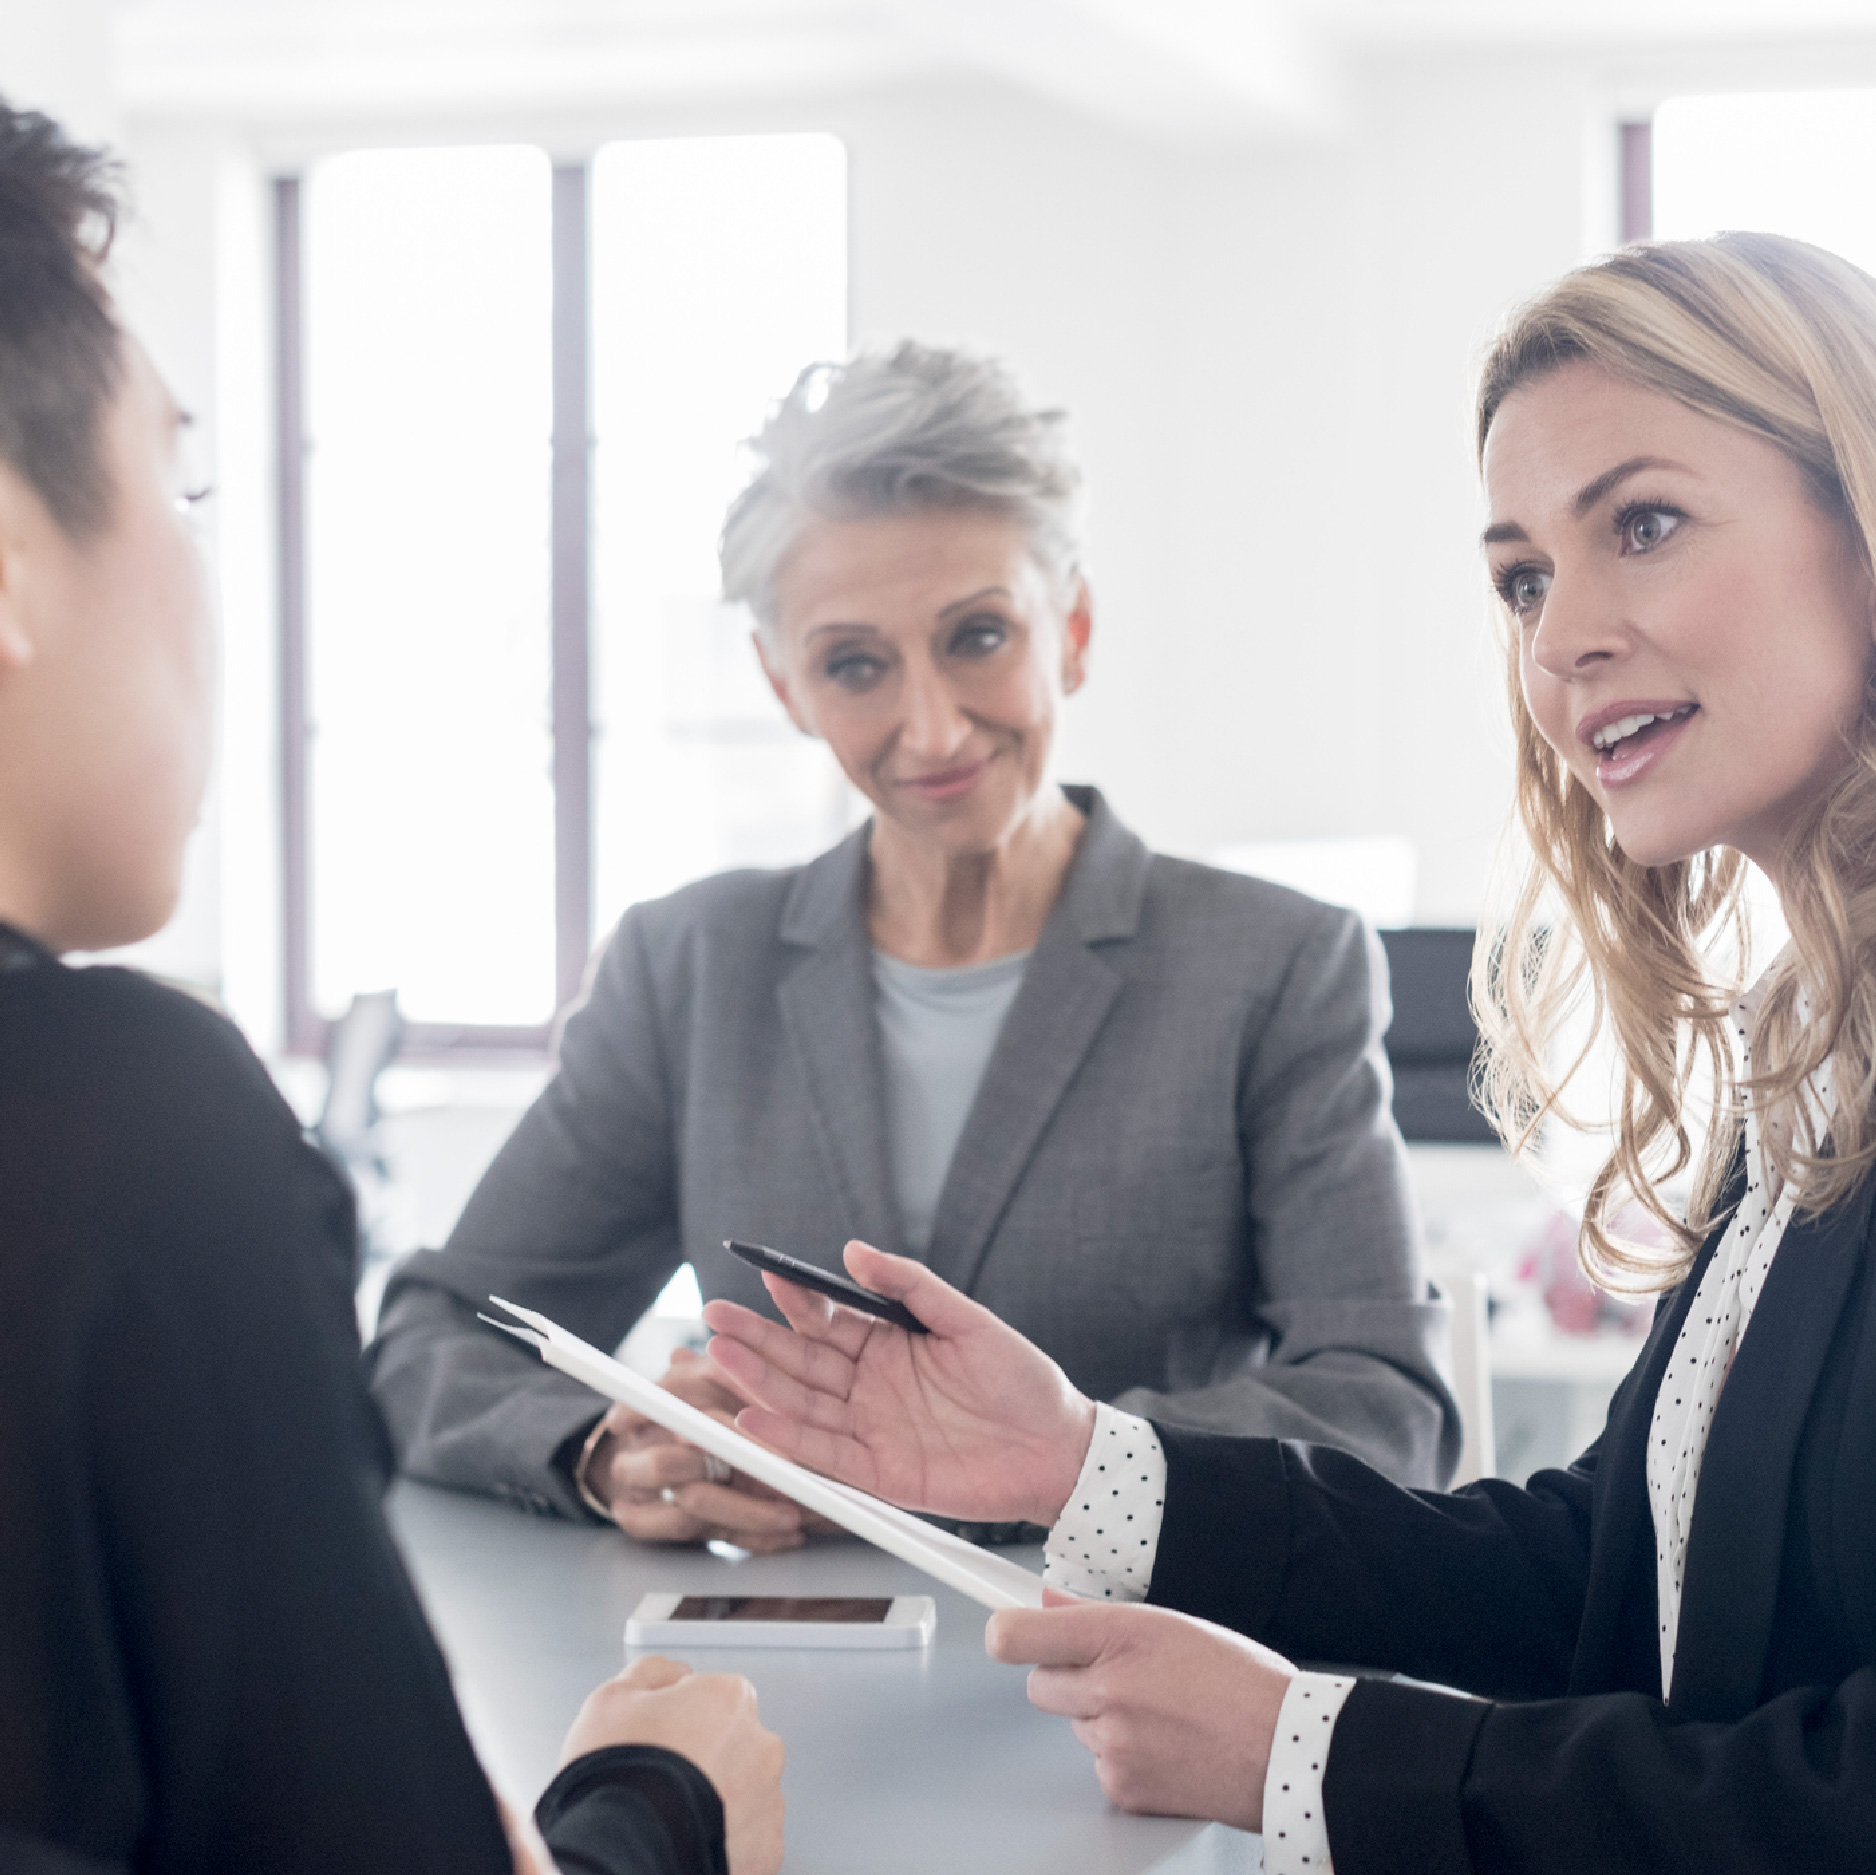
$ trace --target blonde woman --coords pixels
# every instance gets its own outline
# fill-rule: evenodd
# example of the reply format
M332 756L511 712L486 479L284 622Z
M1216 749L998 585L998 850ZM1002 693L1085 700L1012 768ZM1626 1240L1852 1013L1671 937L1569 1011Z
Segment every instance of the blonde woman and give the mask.
M1876 1868L1876 969L1876 579L1876 282L1827 253L1771 236L1636 248L1567 276L1515 316L1487 361L1478 408L1488 567L1506 614L1521 816L1537 862L1506 929L1488 936L1478 983L1494 1037L1488 1096L1512 1145L1563 1108L1544 1045L1560 1009L1585 993L1624 1064L1619 1135L1584 1222L1583 1257L1603 1280L1661 1293L1654 1329L1595 1446L1568 1469L1443 1495L1402 1490L1342 1453L1161 1427L1091 1403L1010 1330L916 1266L850 1246L858 1280L902 1299L933 1331L917 1338L777 1287L796 1334L714 1303L718 1364L762 1403L742 1423L789 1453L915 1507L1050 1524L1050 1578L1087 1601L994 1617L991 1652L1032 1666L1031 1699L1071 1718L1120 1804L1261 1828L1271 1875L1378 1870L1833 1870ZM1744 998L1724 970L1747 860L1779 889L1793 943ZM1674 1228L1661 1258L1617 1242L1607 1221L1632 1192ZM1698 1157L1697 1200L1684 1221L1663 1205L1656 1183ZM1727 1122L1698 1147L1685 1115L1695 1087L1717 1089ZM1295 1669L1291 1659L1350 1661L1463 1690Z

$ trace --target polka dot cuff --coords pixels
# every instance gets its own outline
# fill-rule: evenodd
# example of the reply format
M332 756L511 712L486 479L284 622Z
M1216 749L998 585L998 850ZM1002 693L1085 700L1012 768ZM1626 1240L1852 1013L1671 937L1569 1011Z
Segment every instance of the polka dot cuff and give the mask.
M1323 1779L1336 1718L1355 1682L1350 1677L1300 1672L1293 1678L1280 1709L1264 1786L1264 1875L1333 1875L1333 1864L1323 1808Z
M1143 1601L1150 1585L1164 1505L1167 1460L1156 1432L1148 1422L1097 1403L1094 1433L1073 1494L1047 1539L1044 1579L1050 1586L1093 1599Z

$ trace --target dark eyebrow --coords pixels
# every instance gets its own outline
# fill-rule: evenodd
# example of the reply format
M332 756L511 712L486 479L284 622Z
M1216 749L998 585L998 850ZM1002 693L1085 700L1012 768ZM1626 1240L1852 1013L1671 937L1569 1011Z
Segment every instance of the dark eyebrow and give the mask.
M1007 600L1011 597L1009 590L998 585L986 588L954 602L941 609L938 616L941 621L950 619L953 615L963 611L987 598L999 596Z
M1615 488L1632 475L1648 469L1667 469L1693 474L1686 466L1670 459L1651 456L1639 456L1628 459L1595 477L1578 492L1572 505L1574 515L1579 519L1586 515ZM1528 542L1530 537L1524 528L1516 522L1501 522L1488 527L1481 535L1481 544L1487 546L1510 542Z
M1682 464L1668 459L1645 455L1629 459L1596 477L1579 492L1573 504L1574 514L1579 518L1583 517L1617 486L1631 475L1646 469L1667 469L1690 473Z

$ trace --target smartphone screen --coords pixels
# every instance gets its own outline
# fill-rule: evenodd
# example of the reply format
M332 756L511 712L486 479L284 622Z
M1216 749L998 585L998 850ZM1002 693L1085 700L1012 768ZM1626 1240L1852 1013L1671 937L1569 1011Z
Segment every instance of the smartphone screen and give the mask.
M813 1598L736 1596L686 1596L679 1600L668 1620L721 1622L736 1621L883 1624L892 1606L892 1598L835 1597Z

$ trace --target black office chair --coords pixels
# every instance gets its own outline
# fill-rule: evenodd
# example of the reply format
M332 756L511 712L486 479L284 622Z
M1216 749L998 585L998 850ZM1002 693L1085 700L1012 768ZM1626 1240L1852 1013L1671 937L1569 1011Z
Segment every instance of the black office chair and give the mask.
M1411 1142L1491 1145L1497 1137L1469 1097L1469 1077L1480 1039L1466 995L1475 934L1471 928L1409 927L1379 932L1388 959L1394 1014L1384 1042L1394 1078L1393 1112L1404 1138Z
M1469 1097L1469 1078L1480 1040L1466 994L1475 936L1471 928L1412 927L1379 932L1388 957L1394 1013L1385 1044L1394 1078L1393 1112L1403 1137L1410 1142L1491 1146L1499 1141ZM1495 1473L1497 1465L1490 1354L1490 1296L1485 1274L1469 1270L1447 1272L1441 1277L1453 1304L1454 1391L1459 1403L1464 1437L1454 1487Z

